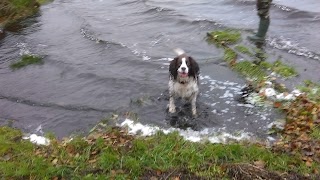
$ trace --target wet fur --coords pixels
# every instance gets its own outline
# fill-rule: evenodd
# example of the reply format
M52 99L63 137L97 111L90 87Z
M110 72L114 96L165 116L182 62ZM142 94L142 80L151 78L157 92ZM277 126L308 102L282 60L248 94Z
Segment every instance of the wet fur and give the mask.
M182 51L179 51L182 53L178 53L178 56L174 58L175 59L171 61L169 68L170 75L169 86L169 93L170 97L169 102L169 112L172 113L176 112L175 99L176 97L180 97L185 99L189 101L191 103L193 116L196 116L197 113L196 108L196 101L199 91L198 85L199 67L197 63L192 57L188 56ZM186 77L180 77L178 71L180 65L181 67L181 60L184 58L187 63L188 71L188 76Z

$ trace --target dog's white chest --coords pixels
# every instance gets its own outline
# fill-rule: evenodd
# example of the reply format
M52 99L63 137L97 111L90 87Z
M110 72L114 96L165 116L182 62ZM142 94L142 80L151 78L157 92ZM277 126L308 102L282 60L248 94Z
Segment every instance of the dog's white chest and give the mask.
M199 90L196 81L192 81L186 84L182 84L178 82L172 82L172 80L170 85L169 83L169 88L171 85L171 87L173 91L175 96L178 96L184 98L189 98L195 95L198 91Z

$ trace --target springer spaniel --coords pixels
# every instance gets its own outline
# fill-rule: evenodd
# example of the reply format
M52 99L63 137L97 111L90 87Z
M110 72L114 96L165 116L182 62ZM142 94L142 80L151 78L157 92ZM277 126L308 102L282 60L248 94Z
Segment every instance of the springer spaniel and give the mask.
M169 113L175 113L176 111L175 101L174 97L180 97L190 101L192 108L192 115L195 117L197 113L196 108L196 99L199 91L198 84L199 67L196 61L191 57L186 55L186 53L181 49L174 49L178 56L173 59L170 64L169 69L170 74L169 87L169 97L170 95L169 104Z

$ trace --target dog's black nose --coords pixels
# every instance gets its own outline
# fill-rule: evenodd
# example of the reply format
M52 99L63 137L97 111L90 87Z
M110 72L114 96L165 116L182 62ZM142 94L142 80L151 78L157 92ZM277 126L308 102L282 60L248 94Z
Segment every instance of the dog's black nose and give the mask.
M183 72L184 71L187 69L184 67L181 68Z

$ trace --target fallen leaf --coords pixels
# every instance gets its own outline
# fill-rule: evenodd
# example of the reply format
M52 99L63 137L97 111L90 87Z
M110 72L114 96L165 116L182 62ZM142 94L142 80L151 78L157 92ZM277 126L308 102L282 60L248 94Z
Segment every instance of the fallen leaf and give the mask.
M159 176L163 173L159 170L156 171L157 176Z
M280 102L274 102L274 107L277 108L281 107L282 103Z
M56 165L58 161L58 159L56 157L52 162L53 165Z
M91 164L96 162L97 160L98 159L94 159L87 161Z
M254 165L260 168L264 168L265 166L265 162L261 160L257 161L256 162L255 160Z
M93 151L92 153L91 151L91 155L93 155L97 154L97 151Z
M158 178L154 176L153 176L149 179L152 180L158 180Z
M312 166L312 162L308 161L306 161L306 165L307 167L311 167Z

